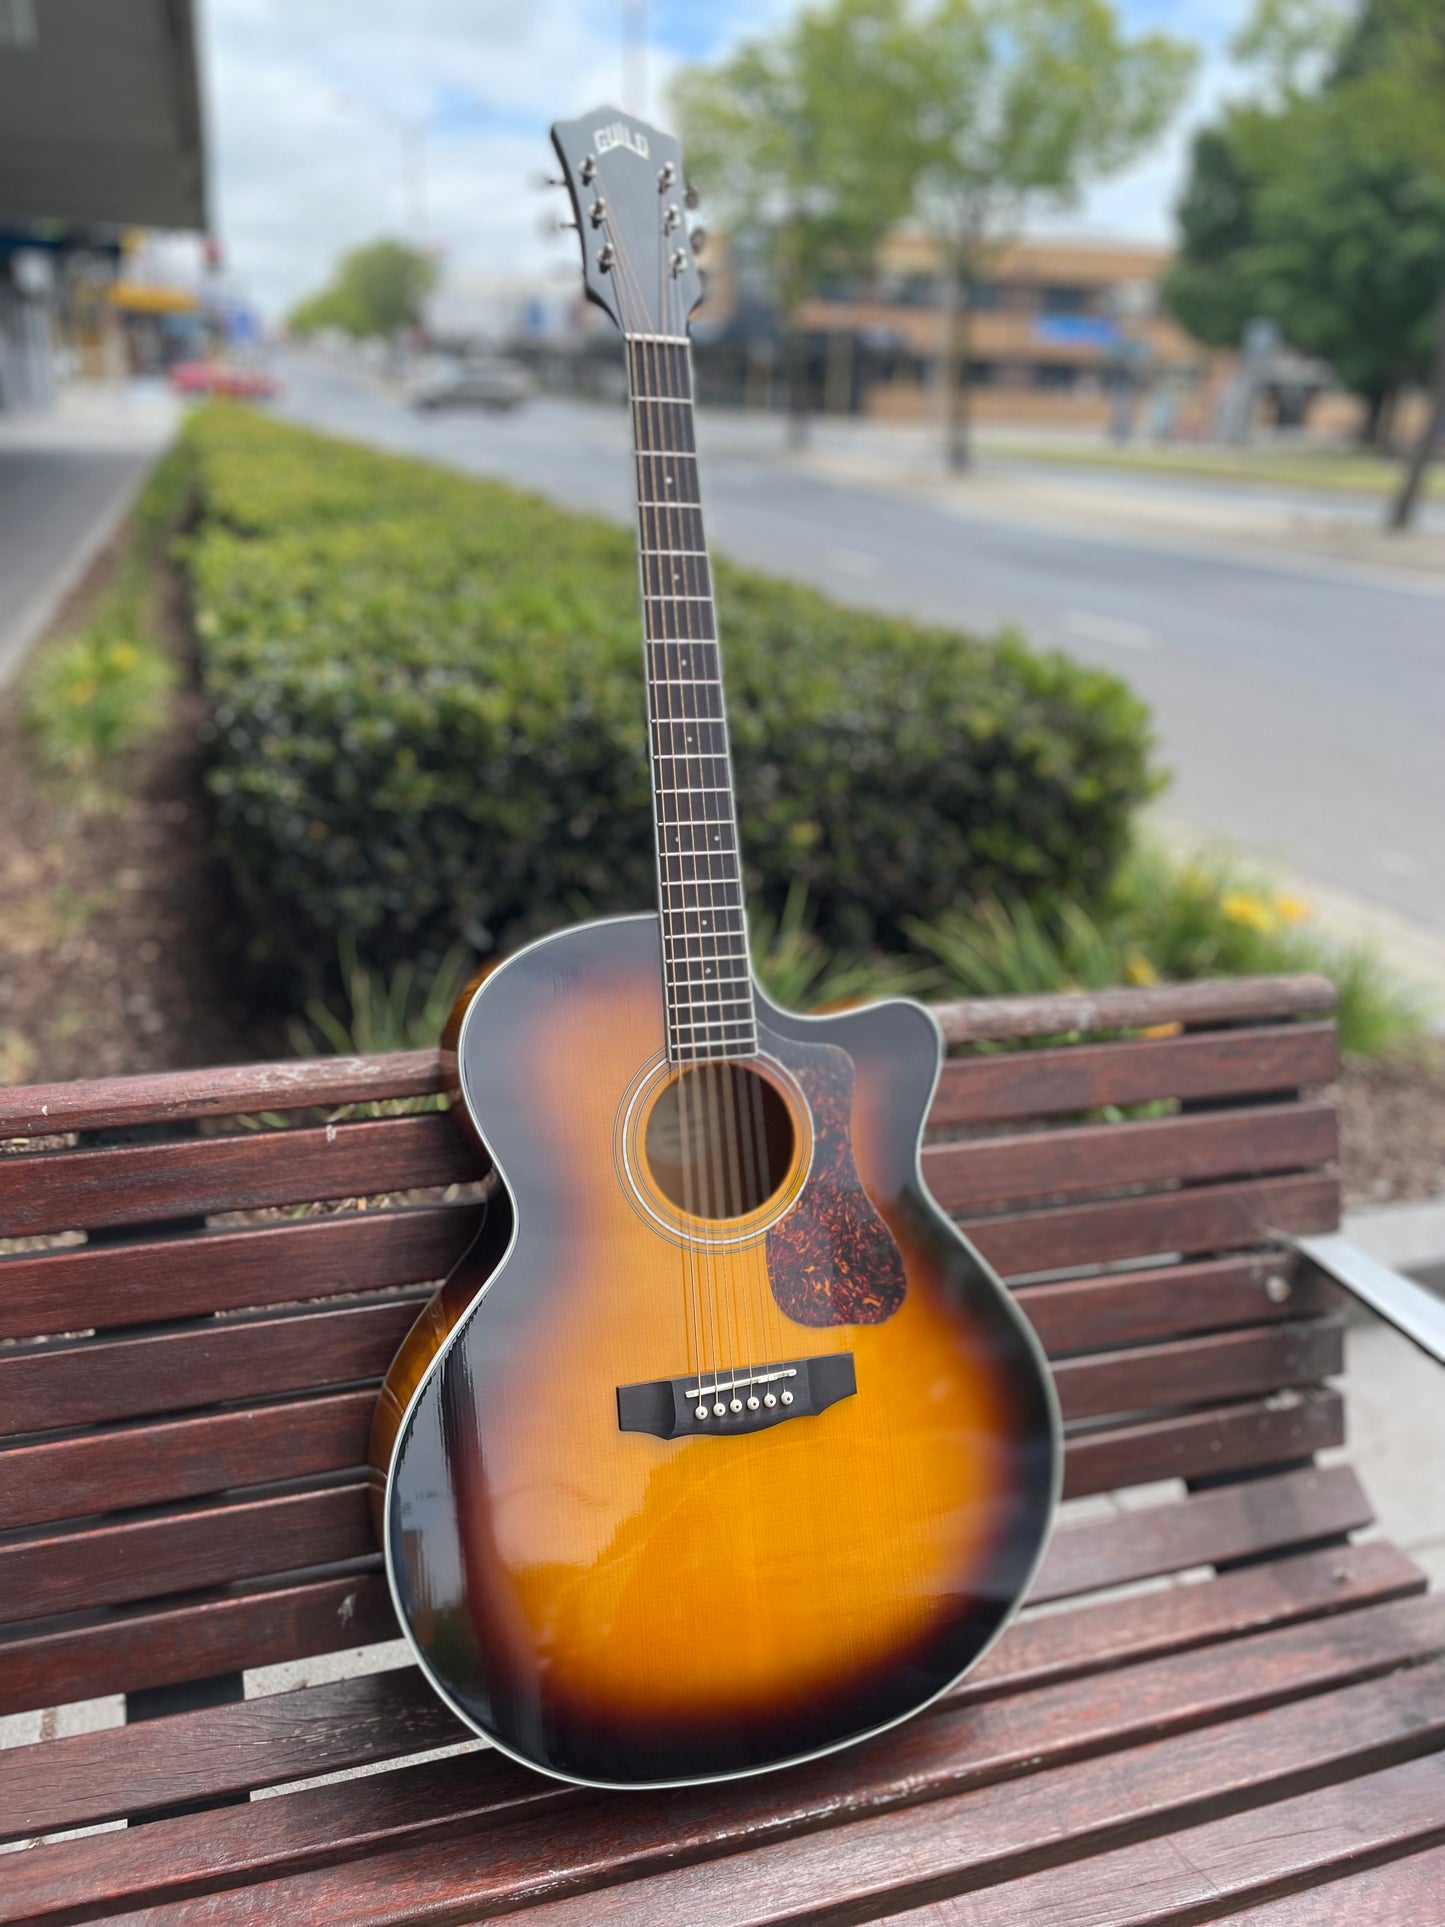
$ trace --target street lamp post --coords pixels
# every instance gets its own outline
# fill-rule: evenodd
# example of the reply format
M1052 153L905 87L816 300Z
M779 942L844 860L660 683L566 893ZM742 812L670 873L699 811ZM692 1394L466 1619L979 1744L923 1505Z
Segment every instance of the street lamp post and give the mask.
M403 219L412 240L420 249L426 246L425 140L426 124L424 120L411 121L350 92L337 92L335 102L340 111L368 116L398 139L400 145Z

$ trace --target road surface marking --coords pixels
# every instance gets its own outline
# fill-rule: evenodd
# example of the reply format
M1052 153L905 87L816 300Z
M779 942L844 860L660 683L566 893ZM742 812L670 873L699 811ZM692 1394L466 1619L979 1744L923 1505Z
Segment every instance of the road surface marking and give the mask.
M1153 633L1142 625L1096 613L1073 610L1064 615L1062 626L1066 633L1081 640L1097 642L1140 652L1152 650L1156 644Z

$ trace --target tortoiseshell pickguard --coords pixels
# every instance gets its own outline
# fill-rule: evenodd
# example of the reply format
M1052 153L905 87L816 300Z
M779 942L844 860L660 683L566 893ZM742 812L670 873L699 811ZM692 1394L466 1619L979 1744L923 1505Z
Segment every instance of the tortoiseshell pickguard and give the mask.
M865 1192L854 1163L849 1129L855 1066L846 1052L836 1045L801 1044L764 1031L762 1047L792 1072L808 1103L814 1128L813 1166L798 1204L766 1234L766 1263L772 1292L783 1313L798 1323L814 1327L881 1323L902 1305L906 1284L903 1260L893 1236Z

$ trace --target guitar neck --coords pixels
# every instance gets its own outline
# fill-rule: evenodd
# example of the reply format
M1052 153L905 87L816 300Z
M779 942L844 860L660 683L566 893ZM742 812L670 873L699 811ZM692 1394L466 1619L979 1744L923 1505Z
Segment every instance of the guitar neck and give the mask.
M700 507L689 350L686 338L631 335L627 338L637 488L640 560L647 669L650 759L654 800L669 1053L675 1063L755 1054L757 1046L736 812L712 583Z

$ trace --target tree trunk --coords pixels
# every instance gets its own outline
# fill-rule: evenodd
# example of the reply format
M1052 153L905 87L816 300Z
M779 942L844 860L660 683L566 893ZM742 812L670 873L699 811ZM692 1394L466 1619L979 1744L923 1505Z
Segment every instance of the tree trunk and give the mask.
M965 284L957 258L949 260L944 272L941 311L940 395L944 432L945 456L948 469L958 474L967 470L970 460L967 353L968 349L968 316Z
M802 331L790 322L787 343L788 393L788 447L795 451L806 447L809 437L809 411L806 384L806 341Z
M1410 526L1430 461L1445 422L1445 293L1441 294L1436 317L1436 345L1429 391L1426 423L1415 447L1409 456L1400 490L1390 509L1388 525L1391 530L1404 530Z

